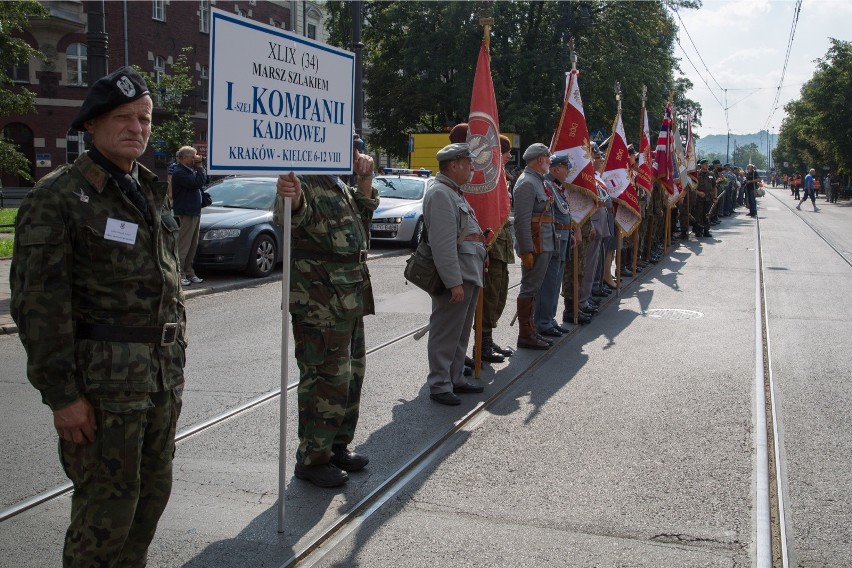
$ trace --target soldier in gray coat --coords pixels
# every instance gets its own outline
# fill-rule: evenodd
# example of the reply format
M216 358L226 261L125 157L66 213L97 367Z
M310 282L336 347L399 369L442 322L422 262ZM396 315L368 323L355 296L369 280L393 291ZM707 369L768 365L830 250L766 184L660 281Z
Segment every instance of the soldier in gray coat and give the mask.
M545 177L545 184L549 185L554 198L553 202L554 226L559 240L558 245L551 256L545 277L535 302L535 320L536 332L546 337L560 337L569 330L559 325L555 318L565 264L568 257L569 248L574 242L571 229L571 219L568 201L562 192L562 184L568 176L570 161L568 155L554 156L550 160L550 171Z
M482 287L486 253L483 235L472 208L464 198L461 187L470 181L473 171L468 143L458 143L446 146L437 153L440 173L436 177L424 200L423 211L428 240L436 268L447 290L441 295L433 296L428 345L429 373L427 377L431 399L444 405L459 405L460 400L455 393L478 393L484 390L482 386L471 384L463 377L464 363L479 292Z
M533 318L535 299L544 280L552 254L558 247L558 237L555 230L552 208L553 192L544 186L544 176L548 173L550 164L550 153L548 147L540 143L534 143L524 152L523 157L527 165L515 184L514 193L515 218L514 223L516 249L522 261L522 280L517 302L519 333L517 347L542 350L548 349L551 344L536 334Z

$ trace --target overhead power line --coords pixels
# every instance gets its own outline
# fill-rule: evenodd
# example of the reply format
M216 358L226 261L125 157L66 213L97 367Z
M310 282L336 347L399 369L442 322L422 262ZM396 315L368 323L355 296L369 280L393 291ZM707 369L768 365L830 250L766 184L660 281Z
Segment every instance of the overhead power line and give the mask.
M794 14L787 46L787 50L779 84L777 88L774 101L770 108L770 112L763 129L767 129L772 120L780 99L781 89L783 86L785 75L791 52L796 29L802 5L802 0L797 0L795 6Z

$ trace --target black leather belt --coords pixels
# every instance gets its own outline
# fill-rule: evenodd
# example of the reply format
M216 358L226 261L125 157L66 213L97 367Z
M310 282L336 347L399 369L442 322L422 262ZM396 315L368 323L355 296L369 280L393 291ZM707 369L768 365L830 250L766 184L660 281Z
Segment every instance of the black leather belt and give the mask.
M319 260L318 261L345 263L365 263L367 260L367 250L362 250L356 253L348 254L338 254L318 251L300 250L293 250L291 254L293 259Z
M178 323L167 323L160 327L145 327L96 324L78 321L75 325L75 331L77 339L86 339L100 341L135 343L156 343L162 346L174 345L176 339L178 327Z

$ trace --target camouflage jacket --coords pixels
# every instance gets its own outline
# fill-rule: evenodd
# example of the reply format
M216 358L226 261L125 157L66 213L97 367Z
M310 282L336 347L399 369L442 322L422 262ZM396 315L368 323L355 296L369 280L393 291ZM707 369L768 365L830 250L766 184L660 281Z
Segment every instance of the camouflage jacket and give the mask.
M341 319L358 317L375 313L373 295L365 254L369 247L369 228L373 212L380 203L375 188L371 197L366 197L357 189L346 185L336 177L324 175L300 176L303 194L300 208L291 213L291 253L293 258L290 282L289 309L292 316L315 324L328 323ZM283 224L283 198L276 199L275 220L279 225ZM354 259L361 253L364 260Z
M138 165L138 179L149 201L153 222L150 227L111 176L83 153L72 165L63 166L44 177L24 200L18 212L11 274L11 311L28 356L27 372L29 380L42 394L42 400L54 410L69 405L85 393L108 392L153 392L173 388L183 383L185 311L180 285L177 240L178 226L166 203L166 186L144 167ZM76 322L116 326L161 327L166 323L180 323L177 341L171 345L78 339L74 336ZM116 226L132 228L135 223L136 236L124 238L132 243L115 241Z

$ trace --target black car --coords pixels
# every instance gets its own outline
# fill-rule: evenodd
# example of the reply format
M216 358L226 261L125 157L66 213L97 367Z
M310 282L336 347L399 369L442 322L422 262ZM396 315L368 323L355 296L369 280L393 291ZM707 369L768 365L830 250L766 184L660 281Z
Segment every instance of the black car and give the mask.
M230 177L211 184L206 190L212 198L212 204L201 210L199 242L193 265L198 268L218 268L243 270L254 278L269 275L276 265L282 261L283 238L281 228L273 223L273 210L276 194L277 177Z

